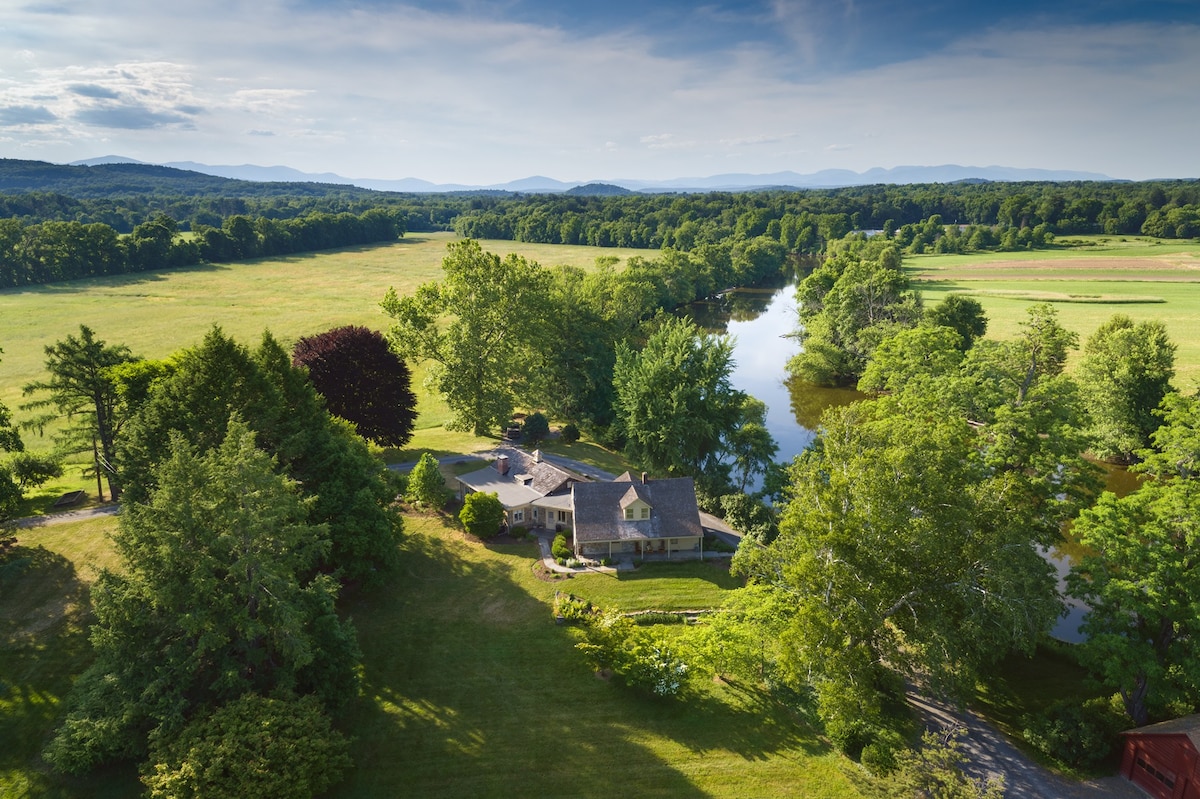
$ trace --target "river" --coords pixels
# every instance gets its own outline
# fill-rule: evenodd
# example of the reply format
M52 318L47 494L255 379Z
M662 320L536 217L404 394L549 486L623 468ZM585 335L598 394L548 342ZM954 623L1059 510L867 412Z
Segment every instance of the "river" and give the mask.
M777 461L788 462L812 443L821 412L831 406L851 403L865 396L853 390L820 388L788 379L786 363L800 348L796 339L791 337L797 326L795 282L770 287L731 290L721 300L693 304L687 313L702 327L717 332L723 331L733 338L735 367L731 375L732 386L764 402L767 407L767 426L779 446ZM1051 632L1054 637L1069 642L1082 641L1078 626L1087 608L1076 600L1067 598L1067 611ZM1079 545L1068 540L1043 555L1056 570L1060 591L1065 587L1063 578L1081 554ZM1106 472L1106 488L1122 495L1136 488L1136 479L1124 469L1103 465Z

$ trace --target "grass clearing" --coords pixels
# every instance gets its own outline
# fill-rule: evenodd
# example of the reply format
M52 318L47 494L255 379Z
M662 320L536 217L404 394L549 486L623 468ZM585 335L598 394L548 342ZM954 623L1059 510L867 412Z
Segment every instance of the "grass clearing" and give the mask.
M617 783L636 796L687 797L802 796L829 799L858 796L844 760L788 709L756 690L720 683L702 683L686 700L650 701L595 676L575 647L579 631L555 625L550 611L554 590L565 584L541 582L532 571L536 545L486 545L467 538L444 516L408 515L400 570L390 587L374 593L346 596L342 607L355 621L364 655L364 694L340 725L353 736L356 767L329 797L421 796L447 799L536 795L551 797L608 797ZM22 531L20 545L35 555L24 568L0 572L0 620L6 637L0 660L7 690L0 697L0 737L11 743L0 754L0 791L4 796L103 799L136 795L139 787L132 767L113 769L75 781L51 775L37 757L61 714L61 701L90 658L85 632L88 586L97 567L114 564L109 534L117 522L110 518ZM668 590L672 577L668 564L657 564L621 587L631 591L621 601L633 605L643 590ZM727 576L694 574L703 564L683 564L675 579L706 584L690 597L693 603L717 601ZM65 600L71 609L42 624L48 608L62 608Z
M30 417L20 409L22 385L44 378L45 347L78 332L80 323L88 325L106 343L127 345L137 355L156 359L197 343L214 324L241 342L254 347L268 329L288 347L298 338L349 323L384 331L390 322L378 307L389 286L406 295L423 282L440 279L446 247L457 238L452 232L410 235L393 244L311 253L232 264L209 265L0 291L0 401L9 407L18 423ZM407 449L387 458L394 463L416 458L408 454L428 449L440 453L472 452L495 446L495 440L445 430L442 426L450 415L445 403L424 389L425 367L415 364L412 377L420 414L413 439ZM653 257L653 251L484 240L482 247L498 254L516 253L544 265L593 266L598 256L615 256L623 263L634 255ZM77 488L94 492L94 482L81 476L79 464L71 464L63 478L52 483L22 510L26 514L43 514L58 495ZM53 428L43 438L27 431L24 435L28 449L49 450Z
M727 559L717 561L666 563L658 562L641 564L634 572L594 572L576 575L561 586L559 590L567 591L600 607L617 609L624 612L651 610L675 611L711 609L720 606L727 591L741 587L742 580L729 574Z
M1073 244L1058 249L964 255L932 255L906 256L905 265L930 306L952 292L978 298L989 319L988 336L1005 339L1016 335L1030 303L1053 302L1063 325L1079 335L1081 344L1103 323L1119 312L1137 321L1160 319L1177 347L1175 386L1187 392L1200 385L1200 242L1095 236L1067 238ZM1081 356L1077 350L1067 368Z
M334 796L506 797L526 795L608 797L618 782L631 795L685 797L795 796L834 797L858 795L843 770L845 761L784 709L759 693L716 684L701 686L695 697L676 701L649 701L595 677L575 648L578 631L553 624L550 610L554 589L577 588L580 579L551 584L536 579L530 565L537 552L533 544L487 546L470 541L437 516L408 518L401 577L392 589L349 603L366 656L367 699L346 725L355 731L359 767Z

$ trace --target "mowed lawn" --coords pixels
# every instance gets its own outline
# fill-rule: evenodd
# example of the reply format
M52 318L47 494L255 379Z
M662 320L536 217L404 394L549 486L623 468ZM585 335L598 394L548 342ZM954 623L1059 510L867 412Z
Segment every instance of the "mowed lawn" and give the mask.
M1200 386L1200 241L1168 242L1144 238L1090 237L1068 237L1069 248L1011 253L907 256L904 261L929 305L935 303L948 293L963 293L980 301L989 319L988 336L1004 339L1015 335L1029 305L1035 302L1051 302L1064 326L1080 335L1080 344L1115 313L1125 314L1136 321L1161 319L1178 348L1176 386L1188 391Z
M596 677L575 647L579 631L553 623L551 604L554 591L586 587L584 580L542 582L533 573L533 544L498 546L470 540L439 516L408 516L402 548L402 565L392 584L382 591L345 597L344 607L356 624L364 659L364 697L340 724L354 739L355 768L331 797L609 797L616 791L638 797L854 797L853 767L790 711L756 690L701 680L692 695L680 700L649 700ZM110 517L97 522L47 527L21 533L22 546L44 546L39 562L0 588L0 618L5 622L6 644L0 658L10 689L1 700L0 738L16 743L0 754L0 794L6 796L113 797L134 795L138 787L131 769L118 769L86 780L65 780L46 772L37 756L54 727L71 680L89 661L83 631L87 586L99 565L113 565L106 536L116 522ZM679 575L692 601L719 602L727 575L697 594L685 586L696 574L685 567ZM671 575L662 567L639 578L666 586ZM45 584L35 597L9 588L25 589Z

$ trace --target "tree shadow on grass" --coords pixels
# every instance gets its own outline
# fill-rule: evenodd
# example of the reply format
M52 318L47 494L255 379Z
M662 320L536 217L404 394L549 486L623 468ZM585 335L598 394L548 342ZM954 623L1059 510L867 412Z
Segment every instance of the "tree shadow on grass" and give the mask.
M131 766L123 765L81 778L66 778L52 773L41 759L41 751L50 739L62 715L65 701L75 677L87 667L93 657L87 635L91 607L88 586L79 580L72 562L62 556L40 547L17 546L0 562L0 740L7 743L0 748L0 793L5 796L78 797L135 795L139 790Z
M608 797L617 789L636 796L700 797L709 795L684 772L710 757L762 762L781 752L822 753L822 744L782 708L749 690L728 703L706 692L681 701L651 701L597 678L577 649L578 631L553 624L547 603L513 580L513 565L500 554L448 536L418 534L405 538L400 578L386 590L356 599L351 608L364 654L364 697L341 723L355 738L356 769L333 796L508 797L517 795Z

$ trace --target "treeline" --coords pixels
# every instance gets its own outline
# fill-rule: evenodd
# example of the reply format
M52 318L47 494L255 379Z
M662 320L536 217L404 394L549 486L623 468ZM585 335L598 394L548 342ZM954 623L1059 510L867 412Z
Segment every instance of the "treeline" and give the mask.
M0 287L6 288L196 264L203 262L224 262L397 240L405 232L404 221L386 208L372 208L361 213L314 213L292 219L253 218L239 214L228 217L218 226L196 225L189 236L181 235L177 221L162 213L136 226L128 236L122 236L107 224L51 221L26 225L15 219L0 219Z
M256 219L289 220L320 213L358 215L373 208L385 208L402 221L407 231L449 230L455 217L471 204L461 197L391 195L366 190L340 191L351 187L332 186L324 194L313 196L303 194L259 197L234 194L202 196L135 194L99 198L77 197L50 191L35 191L16 194L0 194L0 217L30 224L52 221L107 224L120 234L130 233L138 225L159 215L169 216L176 221L180 230L187 231L201 226L220 227L229 216L242 215Z
M698 244L767 235L795 252L820 252L825 244L855 229L900 232L910 248L924 233L916 228L937 217L937 224L953 231L949 251L1026 248L1048 240L1048 236L1093 233L1189 238L1200 234L1200 185L1193 181L1157 181L1142 183L1002 183L856 187L827 190L624 196L620 197L538 196L519 198L472 198L472 207L454 219L454 229L465 237L604 246L691 249ZM932 246L937 236L928 237L917 246Z

